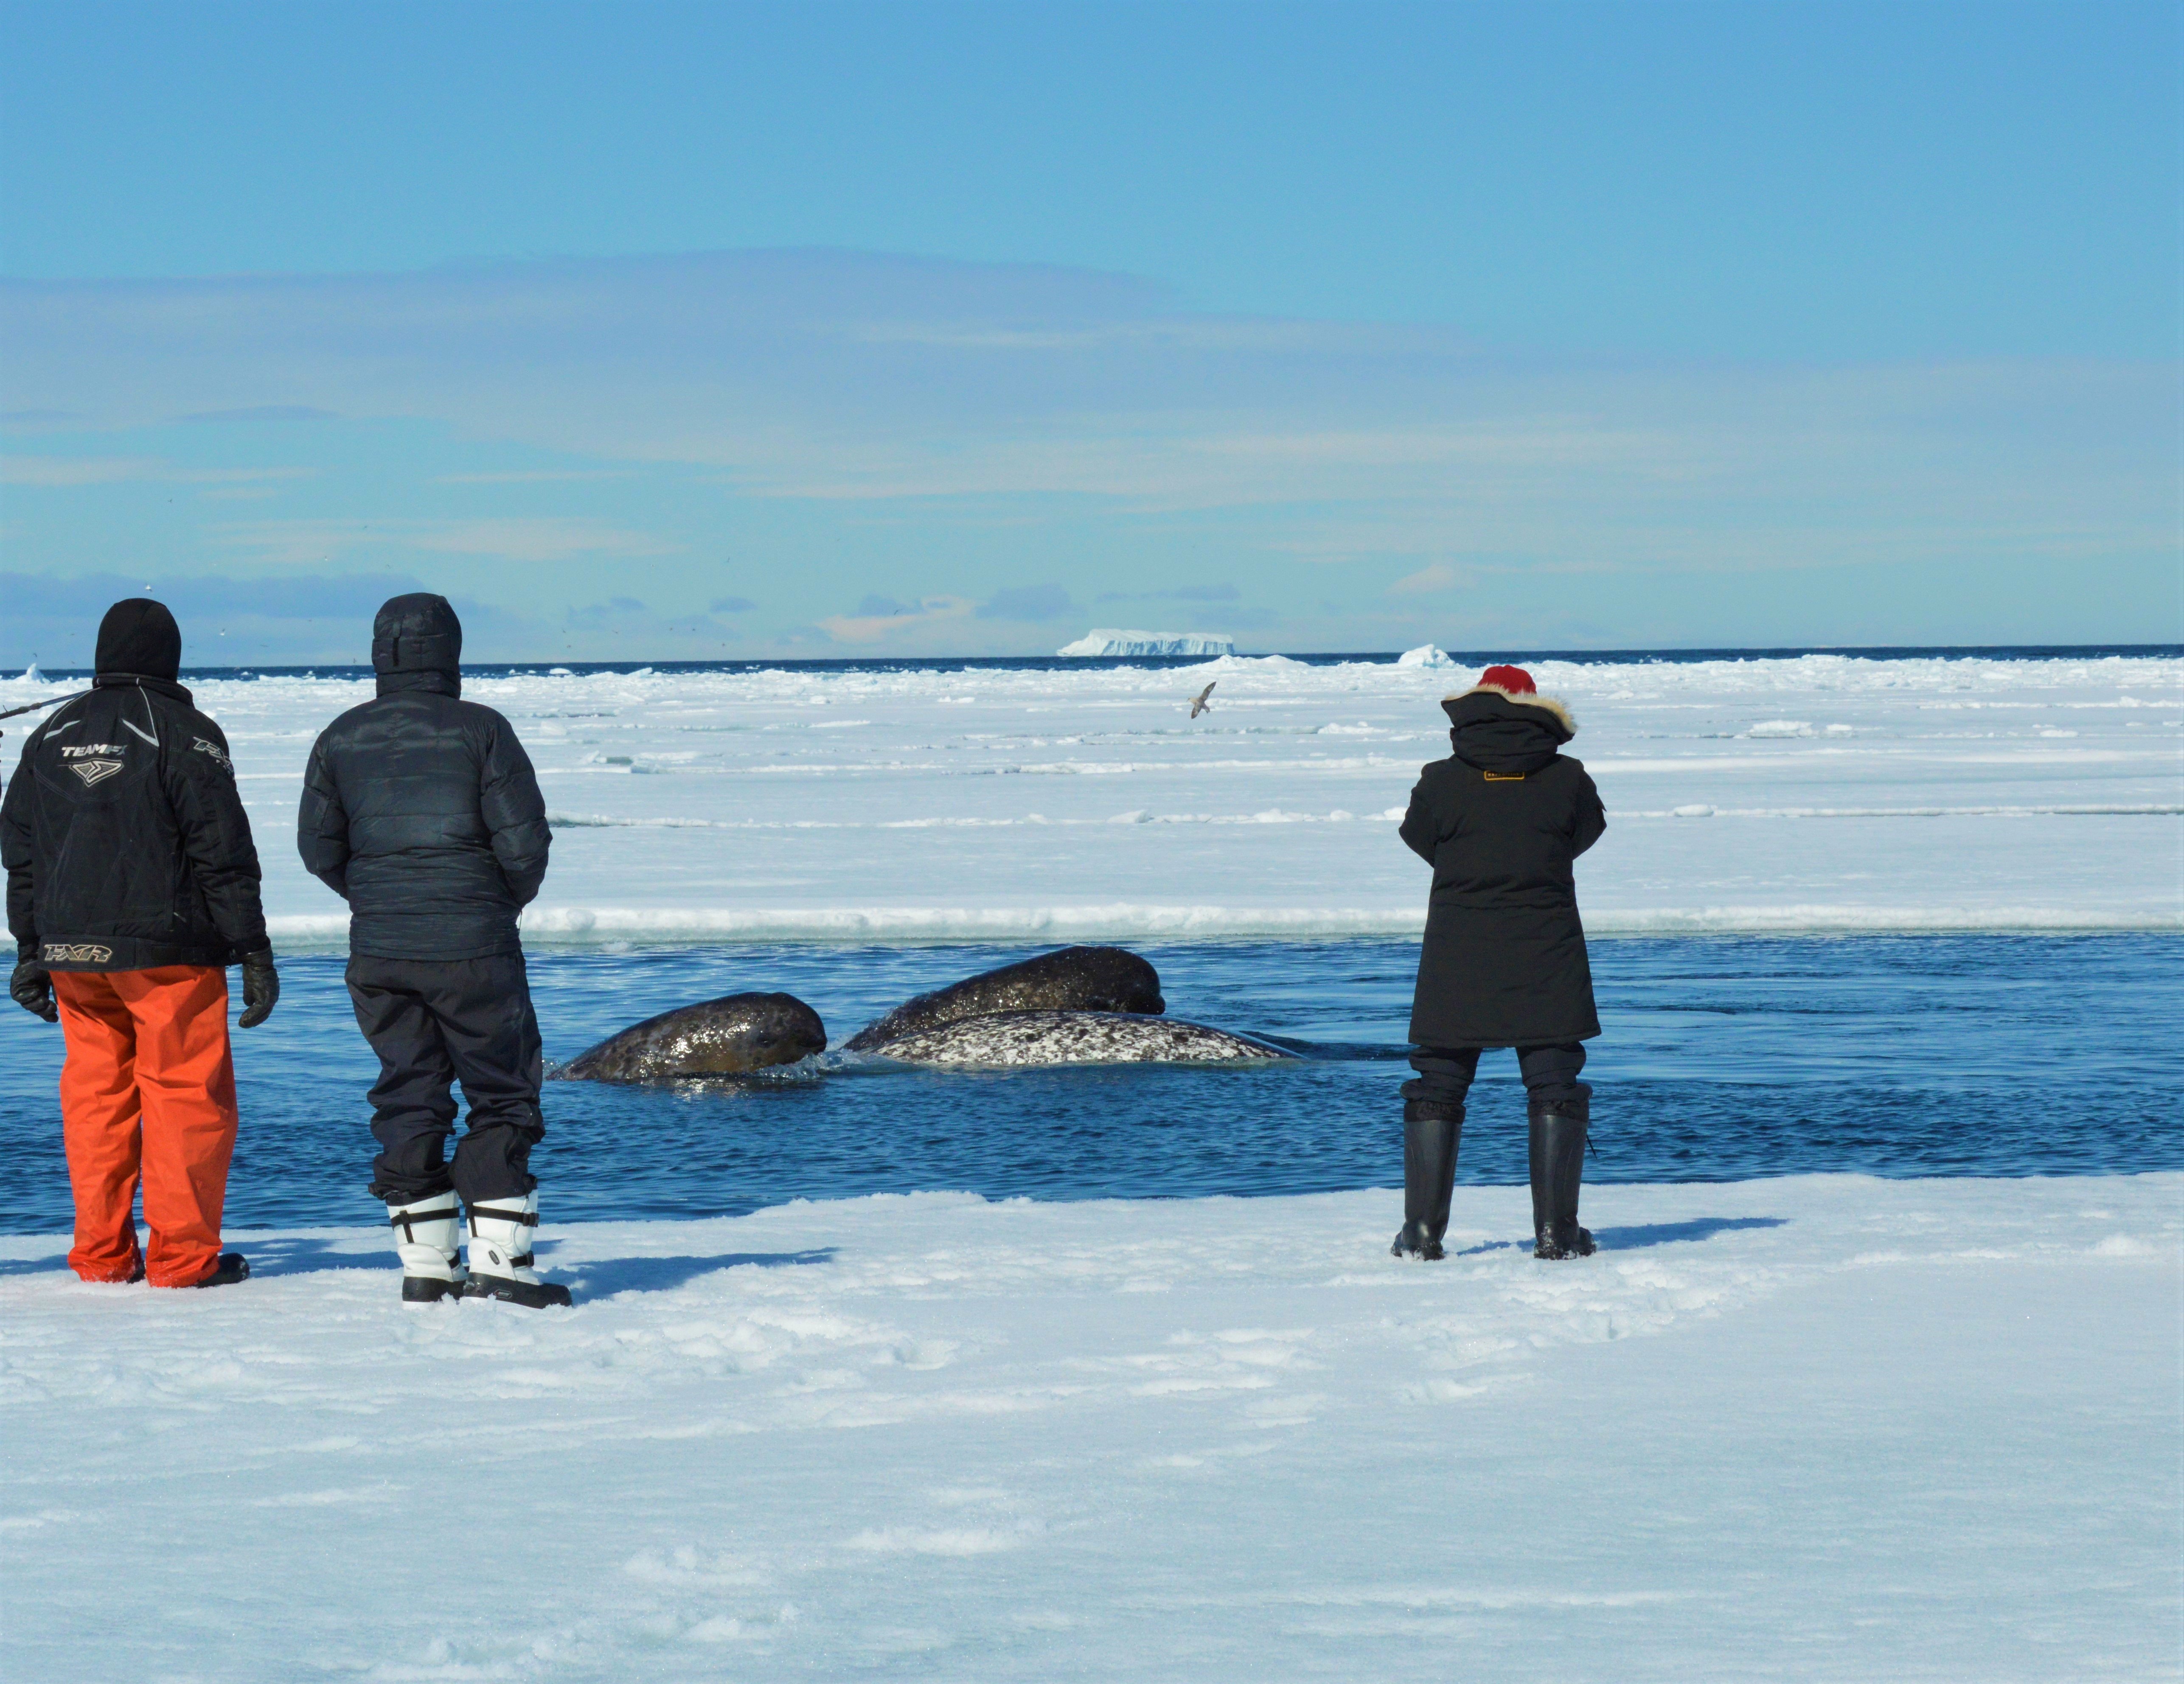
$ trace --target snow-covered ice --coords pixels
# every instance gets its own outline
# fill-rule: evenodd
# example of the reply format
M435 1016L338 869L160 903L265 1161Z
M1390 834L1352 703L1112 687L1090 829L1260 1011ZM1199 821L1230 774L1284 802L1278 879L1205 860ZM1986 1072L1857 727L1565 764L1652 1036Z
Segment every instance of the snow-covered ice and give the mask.
M1136 1203L994 1204L944 1193L781 1206L737 1220L553 1228L547 1265L584 1296L571 1313L398 1306L382 1229L248 1235L259 1278L202 1295L81 1285L58 1268L59 1239L0 1240L0 1384L6 1676L46 1684L113 1680L1092 1679L2137 1680L2179 1676L2181 1175L2061 1180L1880 1182L1852 1176L1591 1191L1585 1209L1606 1249L1591 1261L1542 1266L1524 1253L1521 1189L1459 1188L1448 1263L1392 1262L1393 1193Z
M537 761L557 831L552 872L526 927L533 941L682 936L1111 938L1203 934L1412 934L1422 925L1427 877L1393 834L1420 764L1447 752L1440 697L1472 676L1427 665L1230 657L1184 668L554 674L471 680L465 693L509 714ZM2184 661L2161 658L1879 660L1811 655L1674 664L1540 663L1540 686L1570 700L1582 725L1574 747L1602 787L1612 828L1580 868L1580 899L1592 931L2183 928ZM290 839L304 754L320 728L370 693L359 680L285 678L200 683L199 700L229 732L267 871L267 903L281 944L337 943L346 925L338 901L301 872ZM52 685L0 679L0 706L53 693ZM1217 679L1211 713L1190 722L1185 700Z
M1227 656L1234 654L1234 640L1223 634L1201 633L1170 633L1112 628L1095 628L1056 651L1059 657Z

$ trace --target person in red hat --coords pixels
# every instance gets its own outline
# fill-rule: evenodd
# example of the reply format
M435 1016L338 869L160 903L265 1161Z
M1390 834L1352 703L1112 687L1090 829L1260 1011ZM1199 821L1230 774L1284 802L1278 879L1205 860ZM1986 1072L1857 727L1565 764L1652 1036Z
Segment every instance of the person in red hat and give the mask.
M1596 788L1580 761L1558 751L1574 737L1577 724L1563 703L1539 694L1532 677L1518 666L1493 666L1474 687L1445 699L1454 753L1424 767L1400 831L1405 843L1433 867L1433 883L1410 1028L1415 1077L1404 1085L1405 1222L1392 1246L1396 1256L1442 1257L1466 1098L1483 1049L1514 1048L1527 1093L1535 1257L1554 1260L1592 1253L1591 1235L1576 1221L1591 1088L1577 1079L1586 1060L1583 1042L1600 1034L1572 864L1605 834L1606 817Z

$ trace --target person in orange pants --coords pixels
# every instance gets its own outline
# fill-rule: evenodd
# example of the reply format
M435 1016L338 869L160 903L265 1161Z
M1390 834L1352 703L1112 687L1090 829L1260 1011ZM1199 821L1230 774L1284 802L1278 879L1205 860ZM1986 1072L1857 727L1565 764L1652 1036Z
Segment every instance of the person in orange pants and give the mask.
M75 1210L75 1243L67 1261L81 1279L103 1283L148 1279L153 1286L192 1286L212 1272L218 1263L226 1184L239 1119L226 1022L228 991L225 971L209 967L171 966L119 973L57 973L52 976L68 1048L59 1085L65 1146ZM140 1179L149 1245L140 1257L131 1213Z
M8 990L17 1005L63 1027L68 1048L60 1083L64 1137L77 1217L70 1264L84 1280L198 1288L247 1279L248 1260L219 1248L225 1192L238 1120L228 1031L226 966L242 965L246 1029L265 1020L279 995L260 901L259 867L224 736L179 683L180 629L162 604L135 598L114 605L99 628L93 689L58 705L30 737L0 806L0 862L7 872L7 918L18 954ZM140 1183L150 1242L140 1256L131 1207Z

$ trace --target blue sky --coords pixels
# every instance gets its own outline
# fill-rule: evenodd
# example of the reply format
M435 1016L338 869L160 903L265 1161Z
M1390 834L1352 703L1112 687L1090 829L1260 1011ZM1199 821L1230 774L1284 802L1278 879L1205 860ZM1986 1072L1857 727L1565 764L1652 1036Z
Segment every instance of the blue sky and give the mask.
M119 6L0 6L0 661L69 661L104 592L152 587L187 612L193 661L328 660L354 651L373 594L421 583L465 604L477 651L520 658L1046 651L1095 622L1227 631L1260 649L2098 640L2184 637L2177 564L2178 34L2173 6L1886 5Z

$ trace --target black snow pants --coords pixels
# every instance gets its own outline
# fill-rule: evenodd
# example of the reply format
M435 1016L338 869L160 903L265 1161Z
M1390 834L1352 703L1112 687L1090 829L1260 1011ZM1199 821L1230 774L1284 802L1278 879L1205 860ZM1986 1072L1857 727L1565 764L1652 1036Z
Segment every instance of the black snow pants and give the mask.
M382 1063L382 1075L369 1094L375 1110L372 1132L381 1146L370 1191L382 1200L407 1202L453 1188L467 1205L521 1197L538 1185L527 1166L531 1150L545 1131L539 1106L543 1050L521 953L465 960L410 961L353 956L345 973L359 1026ZM469 1106L468 1127L449 1162L445 1150L458 1111L450 1086L459 1078Z
M1476 1074L1481 1049L1419 1047L1408 1061L1418 1074L1401 1086L1403 1098L1453 1107L1461 1106ZM1529 1099L1563 1100L1572 1097L1587 1056L1581 1042L1518 1047L1520 1076Z

